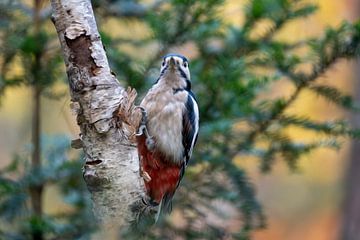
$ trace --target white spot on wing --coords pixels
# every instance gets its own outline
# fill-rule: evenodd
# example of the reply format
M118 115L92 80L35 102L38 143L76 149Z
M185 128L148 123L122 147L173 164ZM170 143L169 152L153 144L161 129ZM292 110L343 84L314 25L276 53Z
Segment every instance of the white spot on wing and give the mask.
M194 112L195 119L194 117L195 125L194 134L191 145L189 156L191 157L194 145L195 145L196 136L198 135L199 127L199 111L198 106L195 100L191 95L190 98L192 100L194 109L193 108Z

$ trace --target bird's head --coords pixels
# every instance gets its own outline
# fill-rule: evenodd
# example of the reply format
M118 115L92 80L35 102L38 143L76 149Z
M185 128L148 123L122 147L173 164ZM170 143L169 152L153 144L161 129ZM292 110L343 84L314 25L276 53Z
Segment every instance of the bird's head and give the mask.
M190 77L189 64L187 58L179 54L169 54L163 57L163 61L161 65L160 73L160 77L162 77L169 78L167 77L173 78L175 75L175 78L181 80L185 83L189 82L190 81Z

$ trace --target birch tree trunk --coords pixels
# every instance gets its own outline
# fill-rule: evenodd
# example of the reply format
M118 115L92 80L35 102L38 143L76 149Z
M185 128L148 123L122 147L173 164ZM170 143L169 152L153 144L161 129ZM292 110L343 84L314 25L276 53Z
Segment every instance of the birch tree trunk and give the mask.
M134 125L130 124L126 120L130 118L133 102L136 95L135 91L125 90L119 83L110 70L106 56L96 24L90 0L51 0L52 10L53 10L52 19L58 34L62 49L68 77L72 102L71 106L77 115L77 122L81 129L80 139L76 143L80 143L85 153L85 164L83 170L83 175L89 190L92 196L94 213L106 225L114 222L122 226L126 225L135 217L130 208L140 202L144 192L143 181L139 174L139 166L136 146L132 138L134 131Z

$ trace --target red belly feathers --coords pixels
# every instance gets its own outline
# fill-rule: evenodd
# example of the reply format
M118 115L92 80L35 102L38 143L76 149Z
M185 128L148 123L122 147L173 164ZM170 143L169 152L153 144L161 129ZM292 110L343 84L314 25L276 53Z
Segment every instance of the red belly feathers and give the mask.
M140 162L143 172L145 172L150 176L151 180L149 181L144 181L147 193L150 196L152 200L159 204L165 194L172 196L174 193L177 187L180 175L180 170L181 166L172 163L168 161L164 155L156 149L153 151L149 151L145 144L145 136L142 135L137 138L138 146L138 150L140 157Z

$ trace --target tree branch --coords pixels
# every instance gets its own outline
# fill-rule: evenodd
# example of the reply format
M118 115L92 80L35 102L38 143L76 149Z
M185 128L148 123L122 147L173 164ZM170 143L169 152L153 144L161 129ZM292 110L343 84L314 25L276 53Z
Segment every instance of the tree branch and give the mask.
M52 0L51 3L53 12L52 19L57 30L63 53L69 82L72 101L72 108L77 114L77 122L80 127L82 144L85 154L85 164L83 170L83 175L89 190L92 195L94 211L97 217L107 224L115 223L121 226L126 225L135 218L130 208L135 204L141 202L141 198L144 194L143 181L140 177L137 151L132 138L134 131L134 125L124 121L117 121L116 116L119 110L120 119L130 119L134 99L136 95L136 91L125 91L111 72L96 24L90 0L70 0L66 1Z
M41 61L42 53L36 53L34 60L32 63L33 90L33 98L32 139L32 143L33 149L32 153L31 164L32 170L36 172L40 169L42 165L41 156L41 97L42 89L39 83L40 73L39 69L41 68ZM35 184L29 188L32 209L33 213L36 218L41 219L43 214L43 197L44 183ZM33 19L35 34L38 35L40 30L40 20L39 16L41 5L41 0L34 0L34 12ZM36 229L32 229L32 239L40 240L44 239L42 230Z
M280 106L275 108L271 113L268 118L258 123L255 129L250 132L242 143L237 147L241 149L244 148L249 149L253 145L255 140L257 136L265 132L273 122L279 118L298 97L302 90L307 88L329 69L332 65L333 66L339 59L346 58L357 52L359 47L358 40L358 36L356 35L349 40L344 45L340 50L329 53L325 58L320 61L313 64L311 73L307 74L301 72L296 74L294 71L282 66L275 64L275 68L285 76L292 80L296 84L296 88L294 92L285 103Z

